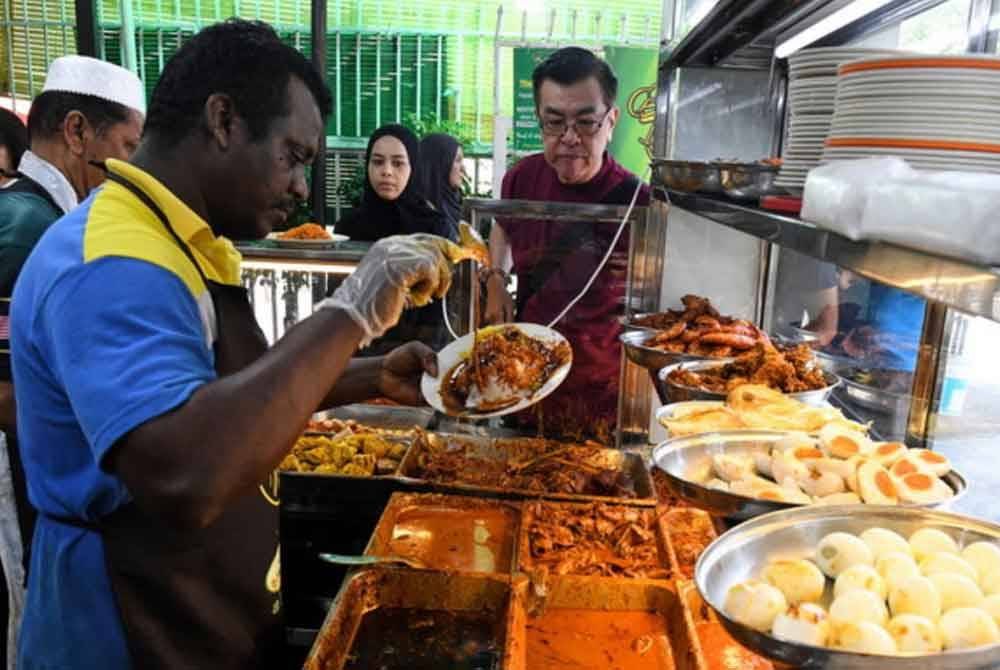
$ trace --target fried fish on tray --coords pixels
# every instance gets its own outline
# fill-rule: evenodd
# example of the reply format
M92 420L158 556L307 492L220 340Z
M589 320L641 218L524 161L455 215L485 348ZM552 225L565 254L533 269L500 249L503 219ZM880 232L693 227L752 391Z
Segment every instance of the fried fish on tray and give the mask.
M526 508L531 518L528 534L530 565L525 567L537 577L548 574L659 579L667 579L672 576L666 562L660 555L658 538L656 532L657 518L653 510L634 507L599 504L573 505L546 503L530 503Z
M529 336L516 326L506 325L485 328L475 334L473 347L469 355L447 372L441 386L442 402L449 412L458 415L470 412L487 413L506 409L530 397L547 382L556 371L571 360L571 349L565 341L554 344Z

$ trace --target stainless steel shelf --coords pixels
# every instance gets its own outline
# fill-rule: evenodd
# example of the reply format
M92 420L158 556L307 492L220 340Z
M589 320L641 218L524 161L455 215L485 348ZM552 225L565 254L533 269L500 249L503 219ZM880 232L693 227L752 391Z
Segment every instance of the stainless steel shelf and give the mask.
M920 296L971 314L1000 322L1000 270L967 263L881 242L855 242L797 219L757 208L707 196L668 191L669 200L673 205L738 231L818 259L832 263L870 279Z

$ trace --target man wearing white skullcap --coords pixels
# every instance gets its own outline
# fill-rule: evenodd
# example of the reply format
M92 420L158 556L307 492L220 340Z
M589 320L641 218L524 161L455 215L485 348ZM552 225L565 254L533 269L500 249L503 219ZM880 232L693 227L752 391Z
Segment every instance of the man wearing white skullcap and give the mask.
M0 443L0 551L7 588L14 605L8 615L8 640L13 644L19 627L26 557L22 547L30 541L36 515L27 500L15 431L15 406L10 364L8 316L14 284L30 252L46 230L58 219L73 209L105 178L98 164L109 158L128 159L139 144L145 113L145 94L140 80L132 72L100 60L75 55L58 58L50 65L42 93L33 101L28 120L29 150L22 155L14 180L0 188L0 431L0 442L6 441L6 449ZM7 645L13 657L14 644Z

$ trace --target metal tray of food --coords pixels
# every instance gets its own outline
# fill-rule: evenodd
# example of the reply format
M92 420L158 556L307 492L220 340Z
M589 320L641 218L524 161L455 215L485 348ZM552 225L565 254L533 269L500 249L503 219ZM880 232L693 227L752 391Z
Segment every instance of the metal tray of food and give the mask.
M655 159L652 163L652 181L653 185L684 192L723 193L719 164L699 161L690 161Z
M759 163L724 163L718 164L721 188L724 194L731 198L745 200L756 200L762 197L780 192L774 183L779 171L779 166Z
M773 560L812 557L819 541L828 534L836 531L857 534L874 527L886 528L907 537L917 530L928 528L939 529L954 539L960 547L979 541L997 542L1000 538L1000 526L980 520L938 511L915 508L850 505L846 506L806 507L769 514L740 525L724 534L703 553L696 567L696 584L702 596L735 639L748 648L780 663L807 669L842 670L922 670L926 668L957 670L1000 667L1000 644L966 650L951 650L933 654L909 654L897 656L868 655L783 641L740 624L727 616L723 608L728 590L735 584L758 576L767 563Z
M366 668L401 670L418 667L499 667L506 645L506 623L511 591L509 578L500 576L405 570L367 570L354 573L347 578L329 611L304 665L304 670L348 670Z
M693 656L698 659L699 667L708 670L774 670L774 664L740 645L729 633L700 595L694 582L690 580L677 580L676 591L684 611L685 620L689 629Z
M656 388L665 403L672 403L701 400L716 401L725 401L728 394L677 384L669 379L669 374L678 369L682 369L700 372L724 366L726 362L710 361L695 361L691 362L680 362L666 366L658 371ZM840 385L841 377L824 369L823 373L828 385L816 390L786 394L790 397L811 406L821 407L825 405L834 389Z
M675 438L661 443L654 451L653 462L665 473L667 482L678 496L689 503L714 515L736 520L743 520L776 511L802 507L798 504L748 497L708 487L700 483L711 470L711 458L718 454L747 455L769 449L776 443L790 434L782 431L728 431ZM967 490L967 481L959 472L953 470L941 478L954 492L954 496L940 503L928 505L900 505L900 507L946 507L955 503Z
M630 494L609 495L567 492L558 488L546 487L543 481L526 488L504 485L502 481L519 478L505 475L516 467L519 472L529 472L527 465L536 466L549 459L539 458L543 453L557 458L563 450L586 445L566 444L527 438L499 439L428 432L410 448L399 469L399 479L408 486L428 491L518 499L537 498L585 502L590 501L615 502L640 506L655 506L656 499L649 471L640 455L611 449L591 448L592 457L584 460L571 460L552 458L550 471L556 484L574 486L580 482L577 474L594 485L614 477L614 485L625 483ZM460 456L451 464L456 467L448 472L429 472L427 467L435 463L441 464L440 454Z
M507 624L507 640L503 668L507 670L527 670L544 659L548 668L646 668L660 670L710 670L693 650L691 642L692 631L676 592L670 582L641 582L561 576L554 576L543 585L520 576L514 580Z
M621 334L619 339L622 343L628 360L654 373L667 366L682 362L697 362L709 360L705 358L684 353L675 353L645 345L657 335L659 331L647 329L628 330ZM714 361L727 361L732 359L710 359Z
M518 502L436 494L394 493L382 515L365 552L369 556L399 556L416 560L429 569L471 573L509 574L513 572L521 519L521 506Z
M678 565L661 518L656 509L598 503L585 504L541 501L525 501L522 508L522 517L518 549L517 570L529 574L552 574L584 576L601 579L627 579L654 580L670 579L677 574ZM612 562L608 555L616 553L605 548L599 549L588 548L574 531L581 528L592 531L611 547L630 539L634 547L655 547L655 555L651 556L642 569L645 575L621 564L627 560L622 553ZM536 547L539 554L558 561L554 568L549 561L541 562L535 555ZM581 519L577 525L567 516ZM538 522L550 524L548 528L539 527ZM595 575L595 571L607 573Z
M712 517L704 511L693 507L675 507L660 513L662 524L666 531L670 550L676 562L676 578L693 579L696 562L702 552L718 537Z
M392 477L396 475L406 454L416 439L416 434L392 433L372 430L355 433L342 433L338 434L314 432L305 433L298 438L292 450L278 466L282 475L350 479L367 479Z
M855 368L842 368L841 373L843 384L843 393L848 400L862 407L880 412L897 415L908 414L911 402L911 396L907 393L896 392L880 388L876 386L860 383L852 377L862 370Z
M392 430L408 430L414 427L429 428L435 415L433 408L360 403L342 406L314 414L313 421L321 421L327 419L339 419L343 421L355 421L371 427Z

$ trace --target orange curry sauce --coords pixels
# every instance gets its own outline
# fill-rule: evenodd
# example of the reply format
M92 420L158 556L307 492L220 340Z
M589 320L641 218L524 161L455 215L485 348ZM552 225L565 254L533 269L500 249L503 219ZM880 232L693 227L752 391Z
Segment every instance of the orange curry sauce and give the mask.
M666 622L660 615L648 612L624 611L605 611L574 609L548 609L540 617L527 619L527 670L564 670L568 668L579 670L665 670L673 667L668 639Z
M440 570L458 570L472 572L503 572L510 569L513 551L513 539L517 516L514 510L501 506L476 509L467 509L444 505L428 505L405 509L397 516L389 547L390 554L418 559L429 567Z

